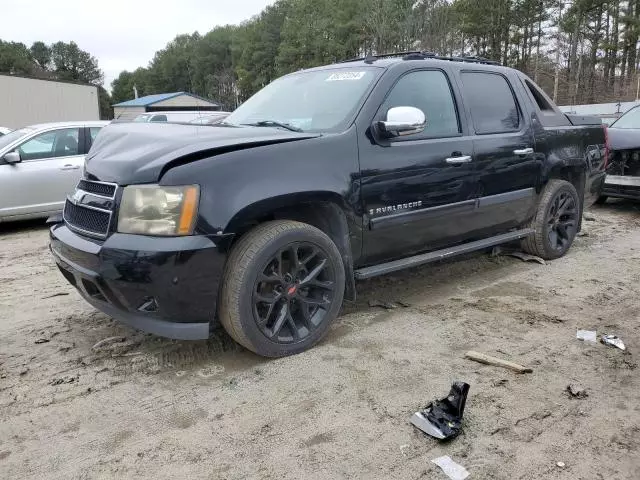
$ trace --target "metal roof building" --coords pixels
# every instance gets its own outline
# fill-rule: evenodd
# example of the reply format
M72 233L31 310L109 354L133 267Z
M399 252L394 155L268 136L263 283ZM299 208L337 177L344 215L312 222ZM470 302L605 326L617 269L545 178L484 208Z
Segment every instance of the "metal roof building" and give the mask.
M187 110L216 111L221 109L221 106L217 103L191 93L183 92L174 92L159 94L149 95L116 104L113 105L115 119L125 119L133 118L142 113L158 111L182 111Z

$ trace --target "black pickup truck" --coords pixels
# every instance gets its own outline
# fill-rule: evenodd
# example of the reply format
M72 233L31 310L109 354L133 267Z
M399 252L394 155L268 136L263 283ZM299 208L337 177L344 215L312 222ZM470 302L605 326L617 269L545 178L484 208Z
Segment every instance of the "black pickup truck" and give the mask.
M371 57L289 74L268 85L217 126L165 124L112 124L101 131L87 157L84 178L66 202L62 222L51 227L51 249L62 274L94 308L137 328L176 339L205 339L218 320L236 341L262 356L281 356L300 352L319 341L338 314L343 300L355 298L355 281L507 242L520 241L524 250L549 260L563 256L580 228L583 206L595 200L604 178L605 134L599 121L565 116L526 75L479 58L454 58L415 53Z

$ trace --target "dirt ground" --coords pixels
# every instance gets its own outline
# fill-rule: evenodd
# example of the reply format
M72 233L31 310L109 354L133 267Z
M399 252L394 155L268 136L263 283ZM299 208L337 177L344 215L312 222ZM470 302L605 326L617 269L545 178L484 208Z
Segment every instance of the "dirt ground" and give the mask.
M286 479L447 479L430 460L444 454L466 467L473 479L640 479L640 383L638 365L640 338L640 204L617 202L589 210L584 232L566 257L543 266L509 257L481 254L359 283L357 304L347 305L326 339L313 350L288 359L264 360L236 346L223 332L207 342L171 341L143 334L118 324L89 307L58 273L47 250L47 229L40 223L0 225L0 479L91 479L95 478ZM445 396L453 379L471 383L462 435L447 444L421 434L408 422L411 414L434 398ZM463 359L466 350L476 350L532 366L534 373L522 375ZM599 344L587 344L575 339L578 328L618 334L627 344L628 353ZM407 302L411 306L388 310L368 306L372 300ZM570 398L565 389L570 383L587 389L587 398Z

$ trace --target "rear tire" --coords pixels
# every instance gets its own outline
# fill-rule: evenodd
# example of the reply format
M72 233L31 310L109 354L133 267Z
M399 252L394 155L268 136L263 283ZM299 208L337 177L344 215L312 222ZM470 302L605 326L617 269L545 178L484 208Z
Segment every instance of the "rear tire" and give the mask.
M222 325L233 339L248 349L262 356L278 357L296 354L311 347L321 340L340 311L345 289L345 273L341 255L336 245L324 232L308 224L284 220L267 222L258 226L243 236L233 248L226 264L218 312Z
M552 260L563 256L571 246L576 235L580 219L581 203L575 187L570 183L563 180L554 179L549 181L542 192L536 213L529 226L536 232L522 241L522 247L526 252L540 257L546 260Z

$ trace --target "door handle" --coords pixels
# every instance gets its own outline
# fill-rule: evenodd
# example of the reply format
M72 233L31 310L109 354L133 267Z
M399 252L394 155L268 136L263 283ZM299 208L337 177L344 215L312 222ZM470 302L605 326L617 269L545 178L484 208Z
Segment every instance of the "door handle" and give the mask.
M80 169L80 166L77 165L67 164L60 168L60 170L75 170Z
M534 153L534 149L529 147L528 148L518 149L514 150L513 153L515 155L530 155Z
M468 155L462 155L464 156L459 156L446 158L446 163L451 164L461 164L468 163L472 161L472 157Z

